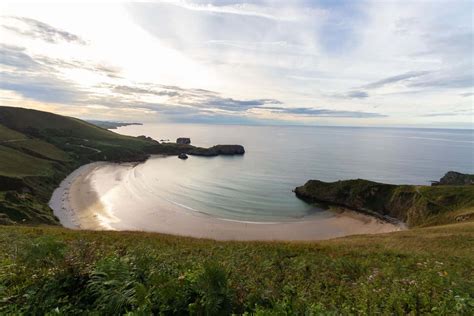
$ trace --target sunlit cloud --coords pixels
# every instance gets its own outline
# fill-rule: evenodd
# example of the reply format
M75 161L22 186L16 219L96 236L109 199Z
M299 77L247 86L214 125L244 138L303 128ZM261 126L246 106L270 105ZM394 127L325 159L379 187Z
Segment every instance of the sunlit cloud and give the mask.
M89 118L160 120L183 122L228 123L264 123L378 125L403 125L409 120L411 124L435 125L443 119L443 126L472 121L472 110L474 80L472 3L465 1L435 2L325 1L294 1L285 3L269 1L242 2L230 1L164 1L144 3L72 4L52 4L32 5L17 3L0 4L0 104L48 108L60 113L74 113Z

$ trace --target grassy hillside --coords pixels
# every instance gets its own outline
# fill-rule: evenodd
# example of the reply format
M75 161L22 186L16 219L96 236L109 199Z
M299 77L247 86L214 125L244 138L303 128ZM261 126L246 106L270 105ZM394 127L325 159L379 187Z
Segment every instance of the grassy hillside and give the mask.
M366 180L360 179L356 180L348 180L329 183L316 180L310 180L303 186L296 188L295 192L297 196L307 201L345 207L374 215L387 216L398 219L412 226L429 225L452 223L459 221L474 220L474 186L446 186L442 185L434 186L392 185L373 182Z
M0 223L9 224L15 223L30 224L40 223L53 224L59 224L47 204L53 190L66 175L82 164L93 161L102 160L120 161L125 160L144 160L149 155L145 152L145 148L155 146L153 141L119 135L79 120L61 116L50 113L18 108L0 107Z
M260 315L332 315L349 314L418 315L423 314L446 315L470 315L474 307L474 222L453 225L433 227L380 235L355 236L314 243L222 242L176 237L150 233L73 231L60 228L0 227L0 314L36 314L55 313L71 315L97 311L101 314L123 314L134 311L128 315L168 314L217 315L249 313Z
M86 163L97 161L111 161L115 162L136 161L144 161L152 154L177 154L197 149L201 152L208 153L209 149L200 149L189 145L161 144L148 137L132 137L120 135L78 119L58 115L51 113L28 109L0 106L0 224L10 224L14 223L23 224L59 224L47 203L54 189L59 185L60 181L76 168Z

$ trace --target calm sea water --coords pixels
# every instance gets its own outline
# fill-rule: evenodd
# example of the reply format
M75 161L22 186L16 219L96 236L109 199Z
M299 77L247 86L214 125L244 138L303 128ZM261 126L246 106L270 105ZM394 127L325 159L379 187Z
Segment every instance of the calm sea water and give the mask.
M449 169L474 174L474 132L469 130L412 129L322 127L187 125L146 124L142 126L128 126L119 128L117 132L133 136L146 135L158 139L169 139L173 141L178 137L190 137L193 145L208 147L217 144L243 144L247 152L244 156L207 158L190 156L188 160L183 161L175 157L155 157L147 161L140 169L142 176L133 179L140 182L130 184L181 207L223 218L254 221L275 221L316 214L318 210L297 199L291 190L311 179L330 181L359 178L394 184L429 184L429 180L437 180Z

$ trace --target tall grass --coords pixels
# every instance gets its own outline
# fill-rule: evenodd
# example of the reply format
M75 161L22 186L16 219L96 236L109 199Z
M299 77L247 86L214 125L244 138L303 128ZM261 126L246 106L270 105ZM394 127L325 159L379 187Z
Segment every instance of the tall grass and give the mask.
M232 314L281 315L312 315L379 314L386 315L423 314L446 315L471 315L474 308L474 276L473 263L474 223L371 236L358 236L317 243L272 243L218 242L142 233L84 232L48 228L0 227L0 310L0 314L44 314L155 315L227 315Z

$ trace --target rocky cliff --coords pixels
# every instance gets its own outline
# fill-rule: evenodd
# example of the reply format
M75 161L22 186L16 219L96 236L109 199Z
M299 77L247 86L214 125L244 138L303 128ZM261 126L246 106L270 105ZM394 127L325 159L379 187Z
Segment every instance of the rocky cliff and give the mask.
M438 183L434 183L437 185L474 185L474 175L470 174L465 174L453 171L449 171L442 177Z
M321 204L329 206L340 206L387 219L396 219L404 222L411 226L423 225L431 221L448 222L461 220L474 219L474 186L430 186L394 185L379 183L361 179L332 182L330 183L317 180L310 180L304 185L296 188L295 192L298 197L308 202Z

